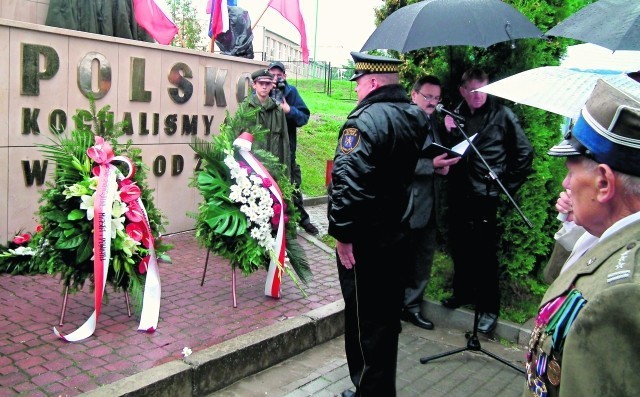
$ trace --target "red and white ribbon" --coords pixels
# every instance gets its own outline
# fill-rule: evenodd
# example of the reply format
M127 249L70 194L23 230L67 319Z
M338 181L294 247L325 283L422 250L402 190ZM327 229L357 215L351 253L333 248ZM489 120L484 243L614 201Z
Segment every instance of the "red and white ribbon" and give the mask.
M127 158L113 155L113 151L110 145L101 137L97 136L95 145L87 150L87 155L99 165L93 170L98 177L98 181L94 206L94 217L93 221L94 233L94 311L87 321L75 331L67 335L63 335L54 326L53 331L55 335L66 341L73 342L85 339L94 334L100 313L103 296L109 268L111 248L111 229L112 209L118 188L117 179L119 170L110 162L117 161L122 161L128 164L129 168L128 174L120 179L126 179L132 177L135 172L135 168L132 162ZM145 230L145 239L143 243L149 249L149 256L143 301L142 313L138 330L151 332L156 329L159 315L160 297L160 278L154 248L154 241L147 215L140 197L134 200L142 211Z
M282 270L285 262L286 246L284 212L285 208L283 196L276 182L270 175L268 171L263 165L251 152L253 137L250 133L242 132L232 144L238 148L239 154L256 173L263 178L267 178L273 181L272 185L268 188L280 205L280 213L275 215L279 218L278 227L273 249L276 255L277 261L272 258L269 265L265 287L265 295L276 298L281 298L280 289L282 274Z

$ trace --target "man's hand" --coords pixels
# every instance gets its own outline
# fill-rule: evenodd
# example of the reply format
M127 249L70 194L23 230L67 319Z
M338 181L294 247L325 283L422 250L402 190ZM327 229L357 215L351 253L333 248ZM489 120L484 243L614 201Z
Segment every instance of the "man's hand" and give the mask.
M352 269L355 264L355 259L353 255L353 248L351 243L342 243L338 240L336 243L336 250L341 264L347 269Z
M451 132L451 130L457 128L457 127L454 120L451 116L447 115L444 119L444 124L447 131L447 132Z
M573 208L571 195L571 191L568 189L565 191L561 192L556 204L556 208L560 214L566 214L566 221L573 221Z
M287 103L285 98L283 96L281 106L285 114L287 114L290 112L291 108L289 104Z
M449 171L449 167L454 164L458 163L461 157L457 157L447 158L448 154L444 153L440 155L433 158L434 172L441 175L447 175Z

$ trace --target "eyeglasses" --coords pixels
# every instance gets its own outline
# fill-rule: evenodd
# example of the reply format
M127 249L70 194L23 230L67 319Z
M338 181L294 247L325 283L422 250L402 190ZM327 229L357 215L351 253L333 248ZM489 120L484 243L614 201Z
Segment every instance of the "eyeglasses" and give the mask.
M425 100L430 102L433 101L440 103L441 101L441 97L437 96L425 95L418 91L416 92L421 95Z

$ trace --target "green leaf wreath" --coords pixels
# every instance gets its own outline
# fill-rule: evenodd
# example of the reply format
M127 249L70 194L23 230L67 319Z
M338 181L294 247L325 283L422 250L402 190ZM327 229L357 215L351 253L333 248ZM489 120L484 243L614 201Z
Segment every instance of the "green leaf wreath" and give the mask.
M47 182L47 188L41 194L38 216L40 223L33 237L27 233L19 234L6 246L0 246L0 271L16 274L29 274L44 273L60 275L62 282L72 293L82 288L87 279L93 280L94 267L93 260L93 201L97 186L93 171L94 162L87 156L87 150L96 144L98 136L109 143L115 155L129 158L137 170L129 182L140 189L140 197L147 214L151 231L155 239L155 250L157 258L170 262L167 252L172 246L163 244L159 237L164 230L162 213L154 206L152 192L146 181L147 168L142 161L141 150L132 146L131 140L119 145L117 139L123 135L123 123L114 123L112 114L107 106L96 112L95 102L90 99L90 110L79 110L73 118L76 127L69 136L51 126L52 144L39 146L45 158L56 164L52 182ZM133 206L120 200L120 194L116 194L111 221L115 232L111 239L111 262L107 282L116 290L129 291L134 307L138 312L142 301L146 270L144 261L148 254L148 249L130 236L130 231L126 229L132 222L125 215ZM115 164L121 173L126 172L121 165ZM125 188L120 186L117 193L121 193Z
M256 141L262 140L268 131L256 122L258 109L252 110L242 103L233 117L228 113L218 135L214 135L211 142L195 138L190 146L202 160L202 166L193 179L192 185L198 188L203 198L198 213L190 214L196 221L196 238L200 244L219 256L229 259L232 266L239 267L245 276L259 269L268 269L273 250L261 245L262 234L258 230L257 222L249 220L239 204L231 198L235 194L239 194L230 170L229 163L237 164L232 158L238 157L232 143L241 132L250 132ZM279 162L277 158L267 151L255 149L251 152L261 161L281 190L285 204L286 224L286 251L292 268L285 266L285 270L299 287L298 279L306 284L311 279L311 271L304 251L296 239L296 226L300 217L292 202L292 195L296 189L287 175L285 166Z

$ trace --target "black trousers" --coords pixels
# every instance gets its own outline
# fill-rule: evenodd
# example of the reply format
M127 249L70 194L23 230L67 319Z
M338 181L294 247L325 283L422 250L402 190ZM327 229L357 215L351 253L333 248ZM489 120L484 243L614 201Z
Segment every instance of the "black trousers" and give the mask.
M356 387L357 395L363 397L396 397L396 374L398 343L400 328L400 310L402 302L403 290L402 280L408 258L408 242L404 240L386 247L381 247L376 244L358 243L354 244L355 266L351 269L344 268L338 258L337 263L340 283L345 304L345 348L351 380Z
M468 198L449 195L449 201L450 229L449 233L451 250L455 271L453 283L454 295L464 301L476 304L480 311L498 314L500 307L500 300L497 252L497 208L499 201L498 197L475 196Z

